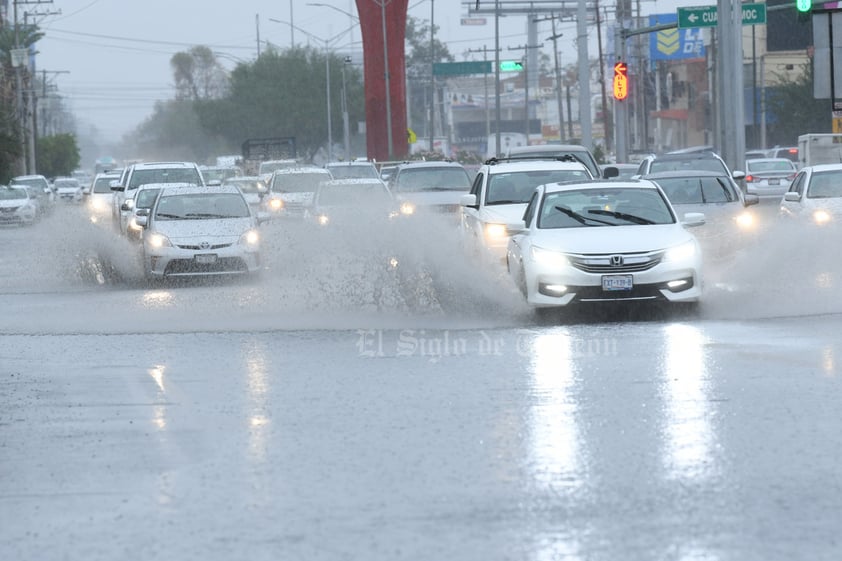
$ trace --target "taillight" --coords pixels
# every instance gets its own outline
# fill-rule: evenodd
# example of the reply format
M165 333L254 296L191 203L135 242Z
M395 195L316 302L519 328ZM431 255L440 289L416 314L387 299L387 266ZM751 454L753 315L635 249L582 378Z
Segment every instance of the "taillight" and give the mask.
M748 175L745 177L745 181L750 183L755 181L755 179L752 175Z
M788 175L786 179L790 181L792 181L795 179L796 175L796 173L791 173L793 174Z

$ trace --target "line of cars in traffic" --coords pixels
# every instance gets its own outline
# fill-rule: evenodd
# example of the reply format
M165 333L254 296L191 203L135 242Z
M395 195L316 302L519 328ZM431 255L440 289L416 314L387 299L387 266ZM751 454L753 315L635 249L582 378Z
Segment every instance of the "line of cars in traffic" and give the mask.
M749 189L751 176L787 172L783 180L790 181L791 170L763 169L767 159L748 160L747 172L731 172L715 153L651 156L639 165L634 179L623 178L614 165L600 169L585 149L557 147L514 151L505 158L489 160L473 174L455 162L404 162L389 168L384 179L371 162L343 162L318 168L285 161L267 177L234 175L207 183L199 166L189 162L136 163L117 173L100 174L93 180L86 196L92 220L112 225L115 231L136 241L149 278L255 273L260 270L260 225L270 220L298 220L324 230L340 231L345 223L382 220L398 229L400 224L440 218L433 227L454 227L465 251L486 266L502 267L531 306L546 311L581 302L653 301L694 303L701 298L703 261L734 260L757 230L759 216L752 209L762 197ZM827 199L842 196L830 187L842 183L842 167L802 169L781 202L782 214L796 216L809 205L815 223L831 222Z

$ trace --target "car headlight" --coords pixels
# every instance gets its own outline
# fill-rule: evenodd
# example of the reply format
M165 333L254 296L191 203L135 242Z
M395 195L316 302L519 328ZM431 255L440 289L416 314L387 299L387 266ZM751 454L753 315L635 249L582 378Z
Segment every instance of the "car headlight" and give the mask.
M818 225L822 225L827 223L831 221L832 215L828 212L822 209L818 209L813 212L812 217L813 221Z
M696 255L697 245L695 241L691 240L677 246L667 249L664 255L664 261L680 261L690 259Z
M155 248L168 247L172 247L170 240L163 234L152 232L154 233L150 233L146 239L150 247Z
M108 209L108 205L105 200L98 198L92 200L90 204L92 210L98 212L102 212Z
M532 246L531 251L532 259L537 263L544 266L553 267L562 267L567 266L569 262L566 256L562 253L545 249L540 247Z
M484 229L486 237L490 239L494 239L498 240L507 237L507 229L505 224L494 223L486 224Z
M256 230L251 229L243 233L240 237L239 242L241 245L245 245L253 247L258 246L260 237L259 234Z
M400 212L405 215L413 215L416 209L416 205L410 202L406 201L400 205Z
M283 200L278 198L274 198L269 201L269 206L271 210L276 211L280 210L283 208L284 204L283 205Z
M396 211L390 211L388 217L389 215L389 219L394 219L400 216L400 212Z
M748 230L753 229L756 225L756 219L753 213L747 212L743 212L734 218L735 222L740 229L744 230Z
M325 214L319 214L317 217L317 222L321 225L327 225L329 222L329 217Z

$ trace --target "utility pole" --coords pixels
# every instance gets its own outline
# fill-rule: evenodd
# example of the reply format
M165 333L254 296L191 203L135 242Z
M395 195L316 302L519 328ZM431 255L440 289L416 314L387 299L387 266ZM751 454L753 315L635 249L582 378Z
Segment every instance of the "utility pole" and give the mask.
M28 145L28 174L37 174L36 144L37 126L36 122L37 102L37 97L35 93L35 69L31 68L28 74L29 84L27 88L28 98L28 109L27 113L28 119L27 133ZM29 30L29 17L44 17L52 15L61 15L61 10L47 11L24 12L24 28Z
M488 90L488 73L483 73L484 87L484 102L485 110L486 132L486 143L491 136L490 129L490 116L488 98L489 97ZM488 63L488 53L490 50L484 45L482 49L468 49L466 53L483 53L483 61ZM486 146L486 151L488 154L490 146Z
M603 110L603 120L605 149L606 153L611 151L611 141L613 133L607 103L606 85L604 69L605 69L605 62L603 53L600 10L599 0L594 0L595 4L595 11L598 46L598 56L601 98ZM626 60L624 54L622 60Z
M556 33L555 18L553 15L552 20L552 27L553 35L547 39L553 41L554 59L554 68L556 87L556 97L558 113L558 118L559 138L562 144L565 140L562 95L561 91L562 86L559 57L557 43L557 39L564 35L560 33Z
M523 74L525 98L525 109L524 120L526 141L526 145L529 145L530 127L529 100L529 65L527 60L528 58L528 53L530 49L539 49L542 45L522 45L508 48L509 51L514 51L523 50L524 52Z
M435 75L433 70L435 61L434 24L434 0L431 0L430 36L430 49L431 55L430 59L431 85L431 92L429 112L430 116L429 125L429 152L433 152L435 129L435 117L436 95Z
M579 116L581 131L581 144L589 148L593 147L591 120L590 72L588 55L587 0L578 0L577 11L577 36L578 58L579 104Z
M499 37L500 33L499 24L500 11L499 0L495 0L494 10L495 30L495 121L496 125L495 130L496 142L495 153L495 157L501 156L501 110L500 97L501 93L500 88L500 48Z

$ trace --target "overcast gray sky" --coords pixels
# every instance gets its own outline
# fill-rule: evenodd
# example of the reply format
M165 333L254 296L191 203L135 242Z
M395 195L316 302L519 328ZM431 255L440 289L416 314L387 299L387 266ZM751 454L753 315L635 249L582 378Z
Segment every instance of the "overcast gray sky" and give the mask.
M285 47L291 44L290 26L268 20L293 20L294 25L319 37L331 37L354 25L354 21L337 10L356 13L355 0L320 0L339 9L308 5L312 0L239 0L234 2L217 0L55 0L53 5L40 4L37 11L61 10L61 15L36 18L47 35L38 44L37 67L39 71L70 71L66 74L48 75L58 86L82 127L95 125L106 140L115 140L132 129L151 113L155 101L169 99L174 94L169 59L173 54L199 44L210 46L230 68L239 60L250 60L256 57L258 18L260 39ZM493 18L484 26L463 26L460 19L468 13L463 0L435 0L435 22L440 28L439 37L460 61L468 49L494 46ZM526 44L526 16L511 16L501 19L501 47ZM674 11L676 4L689 5L699 1L643 1L643 13ZM409 0L409 15L429 20L432 0ZM340 41L335 45L337 50L362 50L358 28L344 43ZM575 33L575 23L561 23L557 30L572 39ZM297 45L313 41L297 30L294 38ZM549 23L542 23L539 39L548 35ZM572 42L560 44L560 49L574 52ZM547 54L551 53L551 43L545 43Z

